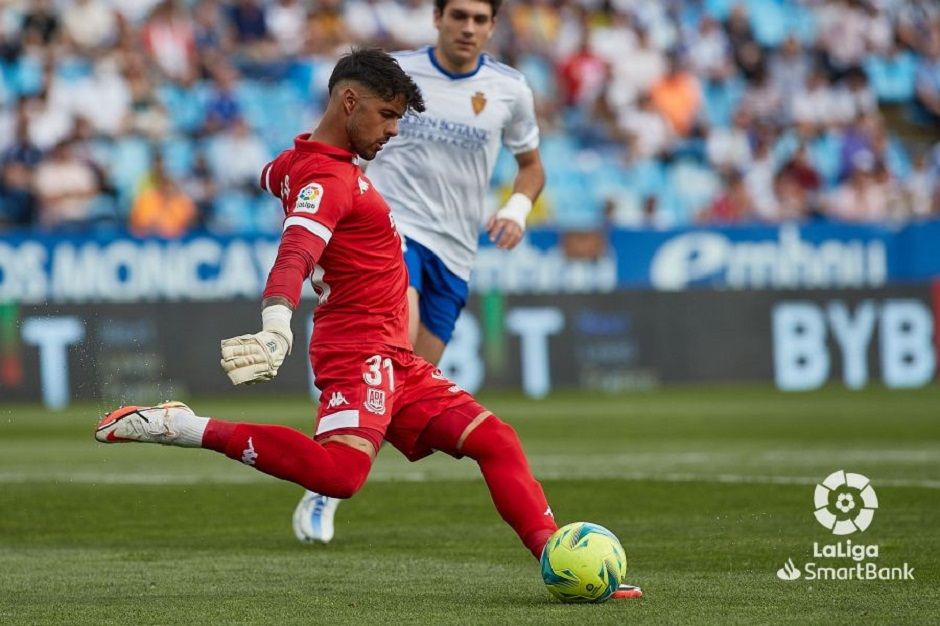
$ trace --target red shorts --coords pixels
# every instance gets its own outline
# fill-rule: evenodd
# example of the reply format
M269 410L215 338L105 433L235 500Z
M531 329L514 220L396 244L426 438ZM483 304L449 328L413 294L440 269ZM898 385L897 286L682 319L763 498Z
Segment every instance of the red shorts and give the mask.
M438 417L456 408L476 401L470 394L445 377L438 368L408 350L386 346L319 345L312 348L310 354L315 374L315 384L321 392L316 433L318 441L334 434L357 434L373 441L381 436L413 462L434 451L419 441L426 427Z

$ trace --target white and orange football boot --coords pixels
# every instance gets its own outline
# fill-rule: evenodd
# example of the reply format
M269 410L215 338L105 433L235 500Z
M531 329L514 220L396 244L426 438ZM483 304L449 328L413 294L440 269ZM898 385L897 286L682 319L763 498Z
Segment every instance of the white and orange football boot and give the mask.
M177 441L181 433L174 425L181 412L187 414L183 417L194 416L193 411L181 402L171 401L149 407L135 406L125 406L111 412L99 421L95 434L96 441L107 443L118 443L133 442L156 443L166 445L180 445Z
M640 587L622 583L614 593L610 597L611 600L633 599L638 599L643 597L643 592Z

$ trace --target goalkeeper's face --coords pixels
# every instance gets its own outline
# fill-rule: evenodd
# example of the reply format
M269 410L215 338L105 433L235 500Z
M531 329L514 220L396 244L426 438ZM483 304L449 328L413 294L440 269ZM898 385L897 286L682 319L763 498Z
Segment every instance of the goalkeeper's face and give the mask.
M406 110L405 96L400 95L391 100L385 100L376 94L360 86L355 93L354 102L347 118L347 132L353 151L365 160L372 160L387 142L398 134L398 123Z
M439 32L437 45L440 51L453 66L464 68L475 65L480 54L492 35L495 23L492 6L489 2L477 0L448 0L442 11L435 10L434 23Z

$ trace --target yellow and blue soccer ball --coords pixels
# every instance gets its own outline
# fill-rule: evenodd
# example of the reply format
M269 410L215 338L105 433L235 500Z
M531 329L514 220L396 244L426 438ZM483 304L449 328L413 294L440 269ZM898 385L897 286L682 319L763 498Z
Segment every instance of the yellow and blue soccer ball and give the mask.
M558 599L566 603L605 602L617 589L626 576L627 562L624 550L616 536L603 526L587 522L576 522L561 527L550 537L543 550L541 558L541 573L548 590Z

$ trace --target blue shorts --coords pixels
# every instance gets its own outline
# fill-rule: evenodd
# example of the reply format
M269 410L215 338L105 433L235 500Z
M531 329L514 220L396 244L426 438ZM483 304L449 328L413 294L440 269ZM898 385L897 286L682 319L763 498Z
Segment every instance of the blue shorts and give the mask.
M428 330L446 344L450 341L458 317L467 300L469 289L468 283L450 271L433 252L413 240L406 238L406 249L404 256L409 275L409 285L415 288L420 296L419 303L420 321Z

